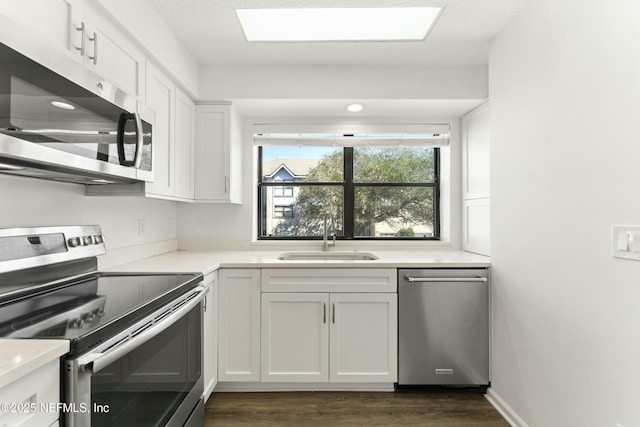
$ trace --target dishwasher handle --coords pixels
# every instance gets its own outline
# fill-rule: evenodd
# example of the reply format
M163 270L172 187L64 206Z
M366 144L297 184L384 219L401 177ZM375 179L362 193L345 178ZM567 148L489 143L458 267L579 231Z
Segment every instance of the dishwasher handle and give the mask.
M415 277L405 276L409 283L422 283L445 282L481 282L485 283L489 280L484 277L469 277L465 278L461 277L442 277L438 278L430 277Z

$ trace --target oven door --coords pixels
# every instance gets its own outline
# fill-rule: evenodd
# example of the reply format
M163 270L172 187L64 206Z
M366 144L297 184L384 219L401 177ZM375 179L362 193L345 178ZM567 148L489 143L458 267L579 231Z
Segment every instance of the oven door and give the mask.
M168 305L148 316L87 353L66 361L66 376L65 391L67 407L64 407L66 426L80 427L117 426L185 426L195 409L202 411L202 405L198 405L203 392L202 365L202 301L206 293L206 288L199 286Z

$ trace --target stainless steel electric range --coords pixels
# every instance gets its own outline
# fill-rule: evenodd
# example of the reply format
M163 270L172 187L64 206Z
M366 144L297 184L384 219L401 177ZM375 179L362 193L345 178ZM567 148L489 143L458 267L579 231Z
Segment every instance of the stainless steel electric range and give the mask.
M102 408L101 412L70 410L60 416L65 426L77 427L118 426L197 426L203 424L202 335L202 302L206 292L200 274L123 274L98 272L97 256L107 252L100 226L71 226L0 229L0 337L69 339L71 349L61 364L61 383L67 408Z

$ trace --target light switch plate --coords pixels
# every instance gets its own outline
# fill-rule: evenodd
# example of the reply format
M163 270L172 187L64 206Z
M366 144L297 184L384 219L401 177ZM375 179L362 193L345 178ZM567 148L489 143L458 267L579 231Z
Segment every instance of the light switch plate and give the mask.
M614 225L612 228L612 256L618 258L640 261L640 226L630 226Z

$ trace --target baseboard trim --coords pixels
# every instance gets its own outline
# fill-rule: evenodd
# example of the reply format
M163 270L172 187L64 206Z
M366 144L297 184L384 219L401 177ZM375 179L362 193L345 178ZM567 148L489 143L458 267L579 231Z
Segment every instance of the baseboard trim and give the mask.
M370 391L377 392L394 392L394 383L257 383L249 382L245 383L233 382L218 382L213 392L276 392L280 391L284 392L299 391L361 391L366 392Z
M506 402L493 388L489 388L485 396L489 402L503 417L513 427L530 427Z

